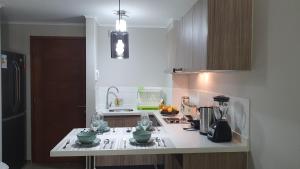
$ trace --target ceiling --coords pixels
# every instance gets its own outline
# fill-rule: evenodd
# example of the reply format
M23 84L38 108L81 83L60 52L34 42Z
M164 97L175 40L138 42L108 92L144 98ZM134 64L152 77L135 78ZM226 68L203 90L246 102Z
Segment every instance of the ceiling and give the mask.
M4 0L6 1L0 0L0 4L4 5L2 13L3 20L9 22L22 22L63 23L83 23L85 19L81 16L95 17L100 25L113 25L117 16L113 15L113 11L118 9L118 0ZM184 15L193 5L198 0L121 0L121 9L128 11L129 18L126 19L129 26L144 27L166 27L171 19L177 19Z

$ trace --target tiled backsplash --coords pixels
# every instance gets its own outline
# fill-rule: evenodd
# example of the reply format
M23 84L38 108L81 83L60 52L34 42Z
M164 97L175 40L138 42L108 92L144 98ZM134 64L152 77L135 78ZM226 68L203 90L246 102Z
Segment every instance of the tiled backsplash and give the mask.
M230 97L230 106L227 118L231 126L232 130L241 135L243 138L248 139L249 137L249 121L250 103L249 99L235 97L220 93L218 93L189 89L174 88L173 91L173 104L177 106L180 106L181 98L183 96L189 96L192 103L198 106L198 107L205 106L211 106L213 103L213 97L219 95L225 95L229 97Z
M119 98L123 99L123 105L120 107L135 108L137 107L137 97L138 87L118 87L119 91L118 96ZM106 94L108 87L105 87L100 86L96 87L96 109L97 111L102 109L105 108L106 100ZM161 87L161 89L163 92L163 94L168 104L169 104L173 101L171 99L172 97L172 92L171 88L165 88ZM110 101L114 99L112 95L110 95L109 98ZM114 91L115 92L113 88L112 91Z

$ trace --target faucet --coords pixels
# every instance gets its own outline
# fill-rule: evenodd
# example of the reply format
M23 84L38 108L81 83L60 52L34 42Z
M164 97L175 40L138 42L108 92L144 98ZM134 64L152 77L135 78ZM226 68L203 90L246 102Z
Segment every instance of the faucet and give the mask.
M113 86L112 86L107 89L106 98L106 109L109 109L111 107L112 101L109 105L108 99L110 98L108 98L110 94L114 95L117 99L118 98L117 94L109 90L114 89L118 92L116 93L119 93L119 89L117 87Z

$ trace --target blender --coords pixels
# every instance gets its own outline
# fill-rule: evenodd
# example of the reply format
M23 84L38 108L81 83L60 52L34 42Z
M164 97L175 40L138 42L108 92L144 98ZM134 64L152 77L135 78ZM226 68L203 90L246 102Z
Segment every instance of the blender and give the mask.
M214 103L213 107L214 113L216 120L213 124L209 127L207 135L208 139L214 142L220 143L221 142L230 142L232 139L232 131L230 126L227 120L227 116L229 107L229 102L230 98L225 96L217 96L212 99L214 99Z

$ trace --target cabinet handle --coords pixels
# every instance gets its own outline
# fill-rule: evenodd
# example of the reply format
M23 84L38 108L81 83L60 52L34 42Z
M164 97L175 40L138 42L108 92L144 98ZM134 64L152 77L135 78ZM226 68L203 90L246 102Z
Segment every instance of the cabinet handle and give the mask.
M173 73L183 72L183 68L173 68Z

